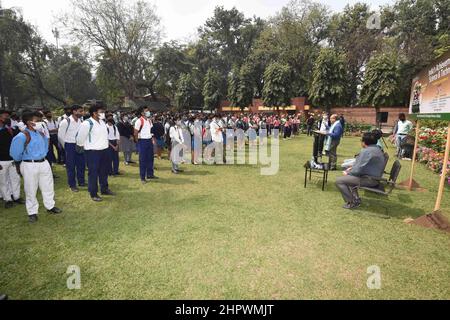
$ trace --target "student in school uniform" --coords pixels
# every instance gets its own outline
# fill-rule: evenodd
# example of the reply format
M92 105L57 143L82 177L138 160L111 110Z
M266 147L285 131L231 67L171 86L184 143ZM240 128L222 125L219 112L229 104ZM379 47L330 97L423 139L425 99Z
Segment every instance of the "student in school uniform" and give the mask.
M26 127L24 131L15 136L12 142L10 150L10 156L17 162L21 162L20 167L20 171L24 180L24 188L26 200L26 207L30 223L34 223L38 221L38 217L39 203L36 196L38 188L40 189L43 199L44 206L50 214L57 215L63 211L55 206L53 174L49 163L45 158L48 151L48 140L41 132L43 125L39 120L40 115L37 113L32 113L28 112L23 114L22 120Z
M97 184L100 184L100 190L102 195L107 196L114 196L115 194L109 189L108 180L109 158L108 153L109 146L107 126L105 122L106 118L105 109L102 105L97 104L90 107L89 112L91 117L83 122L79 130L76 142L78 146L83 148L85 153L88 169L88 188L91 198L94 202L100 202L103 200L98 194L99 189Z
M72 192L79 192L77 185L77 181L79 187L85 187L85 167L86 167L84 154L76 148L76 138L82 123L83 109L80 105L72 105L72 114L60 123L58 131L58 139L60 144L64 146L66 167L69 186Z
M138 146L139 154L139 158L140 176L142 184L146 184L148 180L154 180L159 178L154 175L154 154L153 135L151 132L152 129L151 114L147 107L141 107L139 110L140 118L135 121L134 128L134 134L135 140Z
M0 198L3 198L5 205L5 209L9 209L13 207L15 203L18 204L26 204L20 197L21 178L17 172L15 164L10 154L10 149L13 138L18 132L18 130L12 130L11 125L10 112L5 110L0 110Z
M64 120L68 118L72 115L72 107L70 106L65 106L64 109L64 114L57 119L58 123L58 128L61 123ZM61 156L59 164L61 164L65 166L65 158L66 154L65 153L64 144L59 143L59 147L61 154Z
M108 174L111 176L119 176L119 152L120 134L114 120L113 115L108 115L107 122L107 126L109 146L108 152L109 152L109 164Z
M58 140L58 130L59 126L57 120L55 120L51 111L47 111L46 113L45 111L45 122L50 134L49 153L47 158L51 158L53 163L61 163L62 160L61 155L61 151ZM54 152L55 148L57 153L57 157L56 157Z

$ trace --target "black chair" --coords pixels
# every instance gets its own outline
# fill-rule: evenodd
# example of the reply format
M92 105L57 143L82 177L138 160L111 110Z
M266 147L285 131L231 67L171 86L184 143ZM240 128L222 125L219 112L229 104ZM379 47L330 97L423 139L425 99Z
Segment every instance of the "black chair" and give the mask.
M378 187L357 187L360 189L381 195L386 196L390 195L395 188L402 166L399 160L395 160L388 179L376 177L366 176L363 177L373 180L378 181L379 183Z

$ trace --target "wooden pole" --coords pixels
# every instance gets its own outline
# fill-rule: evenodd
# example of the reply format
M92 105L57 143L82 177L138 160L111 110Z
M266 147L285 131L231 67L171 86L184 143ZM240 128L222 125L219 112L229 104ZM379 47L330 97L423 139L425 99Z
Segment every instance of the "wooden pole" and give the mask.
M438 194L436 203L434 211L439 211L441 207L441 204L445 185L447 169L448 167L449 156L450 146L450 121L448 127L447 140L445 154L444 158L442 174L441 176Z
M413 182L415 166L417 156L417 152L419 140L420 126L420 120L417 120L416 126L416 130L415 143L412 161L410 173L410 178L408 186L408 190L411 191L413 186Z

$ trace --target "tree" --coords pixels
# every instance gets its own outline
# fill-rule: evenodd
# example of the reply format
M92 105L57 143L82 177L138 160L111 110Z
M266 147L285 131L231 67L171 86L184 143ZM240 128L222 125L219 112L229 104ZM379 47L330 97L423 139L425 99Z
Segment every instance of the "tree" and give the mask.
M44 72L44 81L52 91L59 96L63 97L64 101L73 101L80 104L84 103L89 99L95 98L97 94L95 84L92 80L91 68L92 68L88 58L88 54L76 46L70 46L57 50L55 49L54 54L49 62L47 67Z
M230 74L229 73L228 84L228 99L230 102L232 106L239 106L238 97L238 93L240 82L240 71L238 67L234 66Z
M182 74L178 80L176 92L175 96L175 100L176 106L180 109L188 109L193 106L194 106L194 102L196 97L196 89L193 83L192 78L190 74Z
M150 80L144 78L144 72L152 60L154 51L160 40L160 18L156 15L154 7L147 2L139 0L130 3L123 0L72 0L73 13L62 18L63 24L74 37L82 43L95 47L103 57L109 60L114 71L113 75L120 84L128 97L133 99L139 83L143 80Z
M382 30L378 29L371 29L367 27L368 19L376 13L370 10L369 5L364 3L357 3L353 5L347 5L342 13L338 13L333 16L329 25L329 40L333 47L342 52L346 52L345 60L348 74L345 99L344 103L348 105L355 105L358 103L360 87L363 81L364 69L372 54L379 47L382 36Z
M221 102L222 96L220 91L221 85L221 81L220 77L218 73L212 69L209 69L205 77L202 93L204 98L204 110L213 110L217 109L220 105L220 100Z
M221 79L220 95L227 96L227 79L234 64L240 68L252 50L255 43L264 27L264 21L256 17L252 19L246 18L243 13L235 8L227 10L222 7L216 7L214 11L214 15L206 21L204 25L199 30L199 35L200 39L196 45L196 63L199 68L203 70L203 74L206 74L207 70L211 68L217 71Z
M400 79L399 67L396 55L389 52L387 53L381 53L373 56L368 63L364 79L363 87L361 93L361 101L375 107L378 112L380 106L393 106L398 99Z
M239 83L237 93L237 104L243 111L247 107L252 104L254 96L254 84L253 73L250 66L245 64L240 68L239 79Z
M313 103L317 106L323 106L329 111L333 105L339 105L342 101L345 95L346 89L346 82L345 57L332 48L326 48L322 49L313 69L312 80L309 96Z
M191 73L193 65L186 53L186 47L174 41L168 43L164 43L161 47L156 50L154 60L151 66L147 69L145 74L147 79L151 79L146 86L155 99L156 92L162 95L165 95L174 99L174 93L179 79L182 74Z
M290 96L291 90L291 78L290 80L291 73L288 64L283 64L276 62L272 62L267 68L264 74L264 78L263 99L265 105L269 107L276 107L278 111L280 107L284 107L290 105L291 95Z

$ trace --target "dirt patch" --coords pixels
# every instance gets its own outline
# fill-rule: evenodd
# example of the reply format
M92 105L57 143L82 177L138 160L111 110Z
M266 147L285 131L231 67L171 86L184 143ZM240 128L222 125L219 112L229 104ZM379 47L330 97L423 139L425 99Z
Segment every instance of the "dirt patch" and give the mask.
M427 191L426 189L422 188L418 182L413 179L412 186L412 191L420 192L424 192ZM397 184L398 189L409 190L409 180L407 180L403 182Z
M418 225L427 228L431 228L436 229L450 233L450 223L446 217L439 211L438 211L422 216L414 220L410 219L405 220L405 223Z

